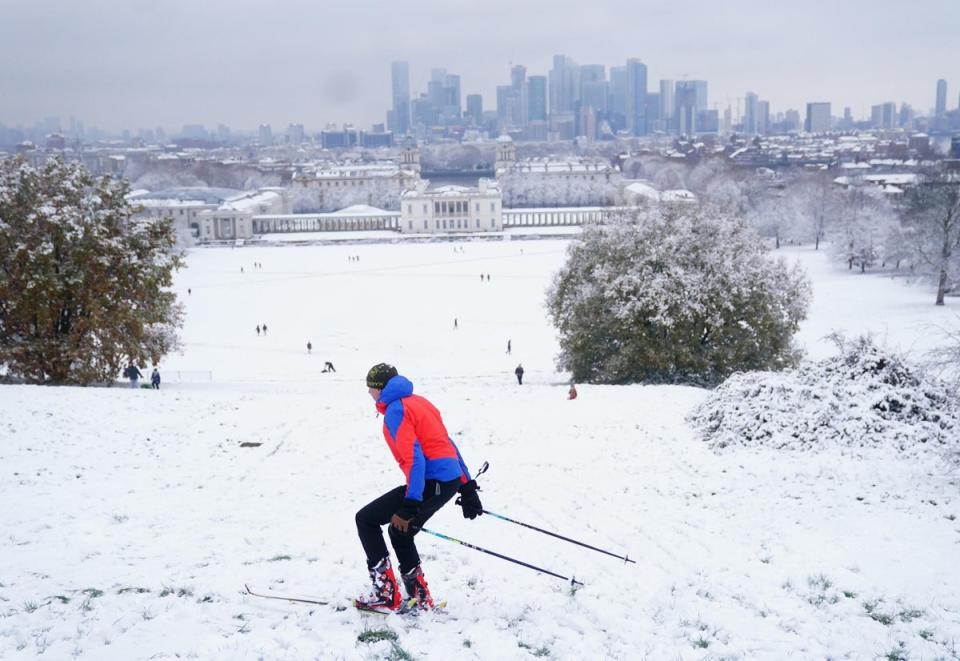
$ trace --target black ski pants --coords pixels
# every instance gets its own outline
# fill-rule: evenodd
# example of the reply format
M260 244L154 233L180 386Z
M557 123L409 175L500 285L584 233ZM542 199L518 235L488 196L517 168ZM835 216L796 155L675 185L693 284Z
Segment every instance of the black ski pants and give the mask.
M401 572L408 572L421 563L414 541L414 537L420 527L457 493L460 483L459 478L445 482L426 480L424 488L422 504L416 516L411 520L408 532L402 532L390 525L388 533L397 556ZM407 487L403 485L389 491L369 503L358 511L355 518L360 539L367 557L368 568L376 566L388 553L383 537L381 527L389 523L392 517L400 508L403 502Z

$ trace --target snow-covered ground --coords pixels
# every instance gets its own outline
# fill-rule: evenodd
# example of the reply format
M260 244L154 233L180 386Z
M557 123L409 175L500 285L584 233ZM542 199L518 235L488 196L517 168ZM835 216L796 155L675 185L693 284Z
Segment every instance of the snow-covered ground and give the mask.
M566 376L553 371L556 339L543 310L544 288L564 257L565 240L197 249L176 284L187 306L184 354L167 357L162 373L184 372L186 383L165 384L161 391L0 386L0 658L378 659L382 658L595 659L960 658L960 478L935 459L905 459L881 452L856 458L838 452L786 453L760 448L729 448L717 455L697 438L684 418L707 394L695 387L578 385L579 399L566 401ZM448 602L448 613L411 618L367 615L342 607L365 587L366 572L352 517L357 508L403 480L384 443L362 378L370 364L390 360L438 407L470 466L491 462L481 493L486 508L637 559L632 565L489 517L466 522L452 503L431 519L430 528L585 582L583 589L432 536L417 537L433 595ZM783 251L807 265L814 282L814 304L799 338L814 358L834 351L822 337L833 330L871 331L890 345L922 353L938 342L934 329L955 319L952 305L935 309L931 292L888 279L837 270L808 248ZM319 597L337 605L312 607L244 596L242 585ZM519 361L527 368L523 387L511 372ZM325 360L333 361L337 373L321 373Z

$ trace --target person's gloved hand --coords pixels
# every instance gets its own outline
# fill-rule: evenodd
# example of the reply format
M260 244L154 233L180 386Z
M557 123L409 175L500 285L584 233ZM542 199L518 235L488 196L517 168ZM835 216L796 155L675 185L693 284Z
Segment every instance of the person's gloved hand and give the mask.
M391 524L396 528L402 532L407 532L409 527L410 522L417 514L421 505L421 501L405 498L400 507L391 519Z
M470 480L459 487L460 496L455 503L460 505L462 509L464 518L473 519L483 514L483 507L478 495L478 487L475 480Z

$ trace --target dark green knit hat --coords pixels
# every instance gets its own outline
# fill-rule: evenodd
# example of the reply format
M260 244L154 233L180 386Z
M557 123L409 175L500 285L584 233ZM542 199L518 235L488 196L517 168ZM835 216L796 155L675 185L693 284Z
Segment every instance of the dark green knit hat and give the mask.
M368 388L383 389L391 378L398 375L398 371L394 366L384 363L380 363L372 367L368 372L366 378L366 383Z

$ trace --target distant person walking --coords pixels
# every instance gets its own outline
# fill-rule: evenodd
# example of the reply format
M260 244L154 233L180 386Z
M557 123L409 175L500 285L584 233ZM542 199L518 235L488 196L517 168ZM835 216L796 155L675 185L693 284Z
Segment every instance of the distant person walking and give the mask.
M308 341L306 347L307 345L308 354L312 353L312 343Z
M523 365L519 363L514 372L517 378L519 385L522 385L522 382L524 371Z
M139 370L131 361L128 366L124 371L124 375L130 380L131 388L138 388L138 380L143 377L142 373Z
M268 325L264 324L262 326L263 335L265 336L267 333L267 326Z
M511 349L511 341L512 340L508 339L506 352L508 356L509 355L511 354L512 347Z
M151 385L153 389L158 390L160 389L161 377L159 372L157 368L154 368L151 375Z
M261 329L259 325L257 325L256 328L256 332L258 336L260 335L261 331Z
M572 400L577 398L578 394L578 393L574 384L575 383L571 383L568 393L568 400Z
M455 318L453 327L454 329L458 329L458 320L459 319Z

